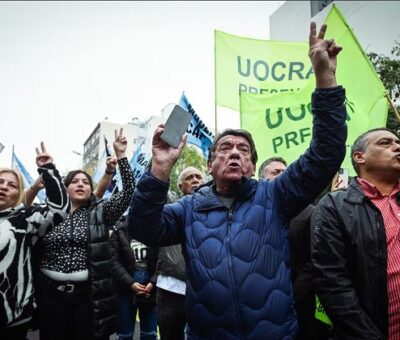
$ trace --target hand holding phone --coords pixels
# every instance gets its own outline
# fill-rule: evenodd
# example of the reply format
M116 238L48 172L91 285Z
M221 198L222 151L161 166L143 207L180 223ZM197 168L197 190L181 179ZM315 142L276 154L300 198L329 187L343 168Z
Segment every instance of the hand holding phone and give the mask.
M186 111L179 106L175 105L165 124L164 130L160 136L164 141L175 148L178 148L180 142L183 135L186 131L192 118L191 114Z

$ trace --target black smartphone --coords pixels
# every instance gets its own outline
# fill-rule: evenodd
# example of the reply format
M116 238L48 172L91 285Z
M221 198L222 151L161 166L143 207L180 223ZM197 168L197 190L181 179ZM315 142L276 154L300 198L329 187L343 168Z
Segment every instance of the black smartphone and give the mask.
M160 137L167 143L175 148L179 146L182 136L186 132L190 122L192 118L191 114L186 111L178 105L175 105L172 111L165 124L164 130Z

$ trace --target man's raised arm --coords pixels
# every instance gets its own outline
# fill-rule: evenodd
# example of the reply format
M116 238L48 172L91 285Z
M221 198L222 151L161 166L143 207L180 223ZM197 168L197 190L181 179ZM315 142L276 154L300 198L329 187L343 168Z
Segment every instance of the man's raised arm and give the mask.
M337 86L336 77L337 56L342 48L336 45L334 39L328 40L324 39L327 26L323 24L317 35L316 23L312 22L310 26L309 45L309 56L314 70L316 81L316 91L312 94L313 130L312 139L308 150L296 161L292 163L282 175L277 178L276 183L280 192L280 209L285 218L289 220L296 215L310 203L314 200L317 195L324 190L340 167L346 152L345 144L347 136L345 97L345 91L341 86Z
M169 178L173 167L180 155L186 143L186 136L182 137L180 144L176 149L169 145L160 138L161 134L164 130L164 125L159 125L155 131L152 142L152 161L151 170L145 173L137 185L131 204L128 219L128 229L132 237L137 240L148 245L158 246L162 246L180 243L182 240L182 233L180 220L184 210L182 203L178 202L171 207L164 207L167 201L167 194L169 186Z

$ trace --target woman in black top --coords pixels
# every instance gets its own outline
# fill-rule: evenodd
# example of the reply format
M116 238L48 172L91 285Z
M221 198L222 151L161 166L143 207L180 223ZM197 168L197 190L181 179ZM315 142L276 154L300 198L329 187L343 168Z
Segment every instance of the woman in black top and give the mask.
M123 190L111 196L110 201L96 200L93 194L93 186L91 178L88 174L81 170L72 171L66 176L65 183L72 205L71 212L63 224L55 228L43 239L42 256L40 267L40 285L41 289L39 311L40 336L41 340L65 339L98 339L107 338L116 330L116 297L110 270L109 230L121 216L128 207L134 190L134 181L131 168L125 154L127 142L120 129L119 133L115 132L114 150L117 157L123 186Z

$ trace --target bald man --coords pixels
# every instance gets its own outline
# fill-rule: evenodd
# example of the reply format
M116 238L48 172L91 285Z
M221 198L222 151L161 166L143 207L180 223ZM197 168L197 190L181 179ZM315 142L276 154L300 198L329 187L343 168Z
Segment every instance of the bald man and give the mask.
M184 340L184 331L186 323L185 306L186 276L186 267L182 252L181 245L174 245L160 248L157 267L157 314L158 322L161 338L161 340ZM189 195L204 182L203 175L196 167L186 167L180 174L178 178L178 187L183 196Z
M188 167L183 170L179 176L178 181L178 187L180 191L181 191L183 195L188 195L192 193L194 189L204 183L203 175L202 174L197 168L193 167Z

